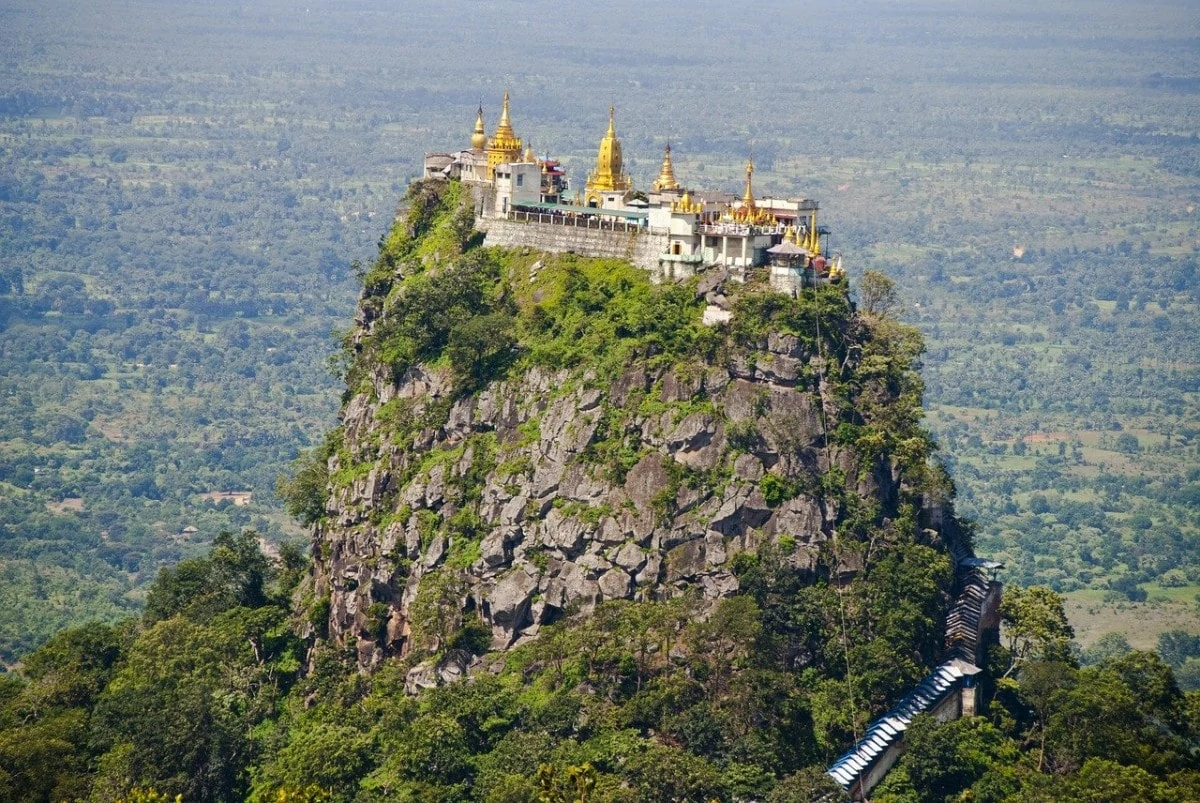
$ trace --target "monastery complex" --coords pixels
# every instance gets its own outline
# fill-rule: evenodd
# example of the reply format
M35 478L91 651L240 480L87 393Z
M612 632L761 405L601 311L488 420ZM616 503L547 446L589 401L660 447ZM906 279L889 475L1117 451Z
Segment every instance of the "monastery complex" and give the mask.
M457 179L473 190L477 227L486 233L485 244L622 258L650 271L656 282L684 279L711 268L724 268L734 280L743 280L761 268L776 290L794 295L803 287L843 280L840 258L830 259L823 237L829 232L817 224L818 203L810 199L755 197L752 186L753 162L747 161L743 196L687 190L675 176L670 145L666 146L659 175L646 192L638 192L624 168L621 142L617 135L614 109L610 107L607 131L599 143L596 162L581 191L573 190L558 160L538 158L514 131L510 115L510 99L506 92L499 121L492 136L486 134L483 108L479 108L469 148L457 152L425 154L424 177Z

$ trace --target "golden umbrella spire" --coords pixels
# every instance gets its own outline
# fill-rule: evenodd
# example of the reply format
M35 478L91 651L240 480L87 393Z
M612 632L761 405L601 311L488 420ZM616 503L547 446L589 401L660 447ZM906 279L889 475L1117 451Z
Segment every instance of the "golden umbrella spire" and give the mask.
M671 159L671 147L668 141L665 147L663 160L659 175L652 187L655 191L674 190L678 190L680 186L675 176Z
M480 151L485 149L487 141L482 105L480 104L477 114L474 130L471 139L471 147L473 150Z
M748 160L745 166L746 180L746 186L742 201L744 206L751 208L755 206L752 188L752 176L754 169L753 161L751 156Z

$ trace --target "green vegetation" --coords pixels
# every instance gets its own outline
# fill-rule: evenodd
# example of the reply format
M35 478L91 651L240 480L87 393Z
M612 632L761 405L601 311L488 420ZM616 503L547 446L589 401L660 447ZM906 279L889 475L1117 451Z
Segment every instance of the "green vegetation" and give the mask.
M263 737L259 730L270 723L301 671L302 645L292 632L289 609L292 586L299 578L299 553L271 562L259 550L256 532L220 533L211 552L162 572L149 591L150 604L141 621L129 620L117 626L94 624L62 632L26 658L23 681L6 678L0 700L0 795L6 800L85 800L90 792L109 799L158 800L157 793L181 794L188 800L229 800L243 797L246 769ZM159 791L138 793L138 786Z
M0 72L0 424L0 662L25 674L0 676L0 784L7 798L160 800L179 789L194 799L456 799L468 784L489 800L567 797L587 787L599 798L665 795L810 800L821 792L820 762L928 658L853 653L849 684L780 669L779 657L736 639L699 664L669 667L672 645L696 643L696 622L665 628L666 650L614 638L624 653L584 666L570 653L492 679L406 701L398 668L359 679L338 654L318 653L302 679L284 600L289 579L253 580L262 565L238 539L207 559L195 553L222 531L252 526L272 542L297 532L282 507L308 521L323 514L322 457L333 455L311 437L332 424L337 390L323 369L332 326L346 324L356 290L344 262L368 259L423 150L463 145L476 99L493 105L500 87L462 51L484 52L506 71L520 132L565 160L577 182L594 155L598 93L577 91L600 77L619 106L628 167L644 187L670 134L681 179L736 191L748 142L753 143L760 189L816 197L852 272L877 267L896 279L904 319L922 330L931 428L985 552L1006 561L1005 578L1063 591L1089 665L1047 664L1035 648L1016 663L988 721L916 729L916 748L886 790L895 799L1122 799L1198 799L1193 769L1178 770L1181 738L1195 739L1197 698L1176 696L1160 664L1099 635L1118 630L1137 648L1157 647L1194 688L1196 659L1184 637L1197 631L1197 332L1197 163L1192 110L1198 66L1188 3L1036 2L924 10L887 3L817 3L803 14L729 19L727 6L702 3L685 15L665 4L474 6L455 47L445 47L446 7L385 4L200 4L170 9L136 0L42 4L0 11L7 58ZM538 314L533 297L486 297L492 318L393 343L399 367L422 349L455 366L460 393L522 365L588 367L603 381L631 354L675 360L711 353L687 293L648 309L644 290L578 260L579 291ZM916 349L871 355L860 376L836 378L848 417L828 437L863 454L907 454L914 473L930 446L913 428L898 438L873 400L897 388L911 401ZM383 304L400 265L409 278L471 245L460 210L424 207L364 278ZM821 623L841 596L827 586L791 601L767 556L740 567L758 614L757 638L788 645L806 640L774 621ZM862 585L850 621L897 638L924 632L928 603ZM608 409L595 457L624 471L639 457L621 432L627 411ZM746 91L747 75L785 75L795 41L814 41L815 55L788 93ZM536 257L510 253L463 271L467 294L474 279L530 267ZM449 405L432 405L417 418L394 404L394 438L445 421ZM157 621L65 629L94 616L114 623L136 613L153 587ZM586 320L598 298L619 297L637 316ZM914 544L900 549L921 578L938 575L937 560ZM844 509L843 527L867 537L880 511ZM807 659L836 673L841 629ZM736 449L752 450L762 434L750 419L729 432ZM328 621L330 599L309 600L302 618L320 628ZM663 58L662 29L699 47ZM445 630L449 646L479 644L470 624ZM310 450L276 500L270 492L297 454ZM545 287L562 292L569 259L550 267ZM833 494L855 479L833 470L816 483ZM618 330L637 342L624 356L602 342ZM685 323L680 341L649 317L663 314ZM546 18L573 48L546 48ZM817 338L812 316L794 318L798 338ZM892 307L887 293L859 298L868 311ZM727 612L736 625L754 624L743 601ZM915 401L895 411L903 430L920 410ZM804 755L774 751L786 730ZM712 125L712 97L722 98L724 125ZM737 322L751 342L760 332L748 315ZM862 667L885 666L886 678L860 677ZM425 539L449 524L422 522Z
M1064 649L1070 634L1059 597L1045 587L1006 590L1003 607L1006 623L1016 631L1013 650L998 647L991 658L997 674L1008 663L1010 673L997 682L987 715L941 724L927 716L918 717L906 733L906 754L872 797L882 803L937 803L966 799L988 801L1124 800L1169 801L1193 798L1200 789L1200 772L1192 748L1196 737L1198 692L1181 693L1169 665L1153 653L1118 649L1081 670Z
M1107 589L1111 578L1195 582L1196 364L1197 167L1188 102L1197 70L1185 5L1074 1L1052 7L1029 2L932 15L873 1L860 8L828 2L762 26L752 14L717 37L709 21L727 9L703 2L692 16L632 3L621 13L527 4L528 19L554 19L563 41L590 42L581 53L544 59L540 25L514 25L508 9L490 10L460 32L462 47L505 67L518 132L565 163L577 183L592 160L605 109L580 84L602 74L617 105L627 165L639 187L653 179L665 136L673 135L675 169L684 183L738 191L747 143L753 143L759 191L815 197L856 282L861 268L893 277L907 319L925 334L929 419L985 549L1005 561L1007 578L1071 589ZM0 107L0 432L0 660L7 664L82 615L117 619L137 610L157 569L185 557L222 530L253 526L272 542L298 533L272 492L276 478L334 419L337 389L324 369L331 328L347 326L356 288L346 264L373 265L378 239L425 151L463 146L478 99L492 123L500 88L439 35L445 9L367 2L350 9L316 1L303 14L274 0L235 9L223 2L167 12L142 0L107 0L99 4L41 4L9 13ZM827 46L856 42L856 58L815 58L789 105L770 92L745 92L743 74L783 75L778 55L816 29ZM454 253L464 238L459 219L409 258L415 264ZM662 61L659 30L705 45L695 55ZM711 97L726 103L722 126L712 124ZM619 49L595 44L598 27L622 43Z
M571 790L587 789L591 800L660 801L688 799L789 801L838 792L822 769L867 722L925 671L913 648L938 630L939 588L933 578L949 570L945 558L918 544L893 541L878 561L845 586L805 578L774 550L739 556L736 568L745 593L722 601L706 620L695 616L696 599L679 598L667 603L610 602L544 629L536 640L499 658L495 671L409 697L402 692L406 663L390 661L368 678L357 673L351 656L320 647L306 673L300 669L305 645L292 634L287 609L295 569L258 553L256 534L221 535L211 553L161 575L150 590L156 612L116 627L94 624L61 633L27 658L23 678L0 682L0 794L5 800L122 799L357 801L392 799L508 801L573 800ZM944 724L918 717L908 733L908 752L874 796L882 801L984 800L1118 799L1132 789L1145 801L1188 799L1200 788L1200 773L1189 747L1197 728L1198 692L1182 695L1168 665L1151 653L1120 651L1080 670L1064 652L1062 602L1046 588L1006 596L1005 617L1015 634L1013 650L997 646L992 657L995 677L1011 673L987 689L987 715ZM448 650L484 651L491 633L475 619L457 627L460 588L444 573L422 589L421 639L439 639ZM1176 633L1164 650L1195 661L1194 638Z

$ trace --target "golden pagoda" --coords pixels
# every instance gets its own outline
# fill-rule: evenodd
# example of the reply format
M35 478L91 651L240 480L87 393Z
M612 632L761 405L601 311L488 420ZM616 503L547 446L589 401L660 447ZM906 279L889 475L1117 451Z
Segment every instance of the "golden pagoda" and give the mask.
M600 143L595 171L589 175L585 187L585 193L589 202L601 200L593 194L605 192L624 192L631 191L633 187L631 179L624 173L621 146L615 131L615 111L611 104L608 130Z
M701 214L704 210L704 203L698 200L694 200L689 192L685 191L679 200L672 203L671 207L674 212L694 214Z
M806 241L800 244L807 248L812 254L817 254L821 252L820 235L817 224L816 211L814 210L812 214L810 228L807 234Z
M487 145L487 141L482 104L478 109L477 118L471 140L471 150L479 152L484 151Z
M669 142L665 145L664 157L658 178L652 183L652 189L656 192L680 190L680 186L675 176L671 159L671 148Z
M774 222L773 216L765 210L760 209L756 206L752 188L752 175L754 168L753 162L750 158L745 165L746 179L746 185L741 204L738 208L734 209L730 216L734 222L755 225L764 225Z
M487 142L487 172L489 180L494 178L495 169L499 164L518 162L522 154L522 140L516 136L510 121L510 99L507 91L504 95L501 116L494 134Z

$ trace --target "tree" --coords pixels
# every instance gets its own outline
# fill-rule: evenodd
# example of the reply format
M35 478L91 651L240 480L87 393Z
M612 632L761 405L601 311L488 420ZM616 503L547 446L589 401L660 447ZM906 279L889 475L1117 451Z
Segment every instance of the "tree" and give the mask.
M223 530L214 540L213 548L207 556L181 561L176 567L163 569L148 593L144 616L148 622L155 622L179 613L203 620L237 606L257 607L267 602L267 584L273 573L270 562L260 551L257 532L246 530L237 535Z
M831 803L850 799L842 789L821 767L808 767L785 778L778 783L767 796L767 803L808 803L815 800L827 801Z
M285 510L306 526L314 523L324 516L327 501L328 469L327 455L324 449L313 449L304 453L292 463L290 475L282 475L277 479L275 490L277 496L283 500Z
M1102 663L1110 659L1122 656L1130 652L1132 648L1125 636L1121 633L1111 632L1103 635L1090 647L1083 650L1080 655L1081 664L1088 666Z
M1010 675L1025 662L1030 660L1070 662L1070 643L1074 633L1064 611L1062 598L1055 592L1044 586L1023 587L1011 585L1005 588L1000 607L1000 612L1007 637L1012 661L1004 676Z
M1191 634L1181 629L1173 629L1160 635L1157 650L1162 659L1175 668L1179 668L1189 658L1200 657L1200 635Z
M940 803L946 800L956 800L993 766L1014 763L1020 754L1017 746L987 720L977 717L965 718L942 724L926 713L914 718L904 737L906 750L901 762L897 780L888 786L895 792L912 794L923 803Z
M893 280L881 272L870 270L866 270L859 282L858 294L862 310L867 314L874 317L886 317L893 316L899 311L900 303L900 297Z

